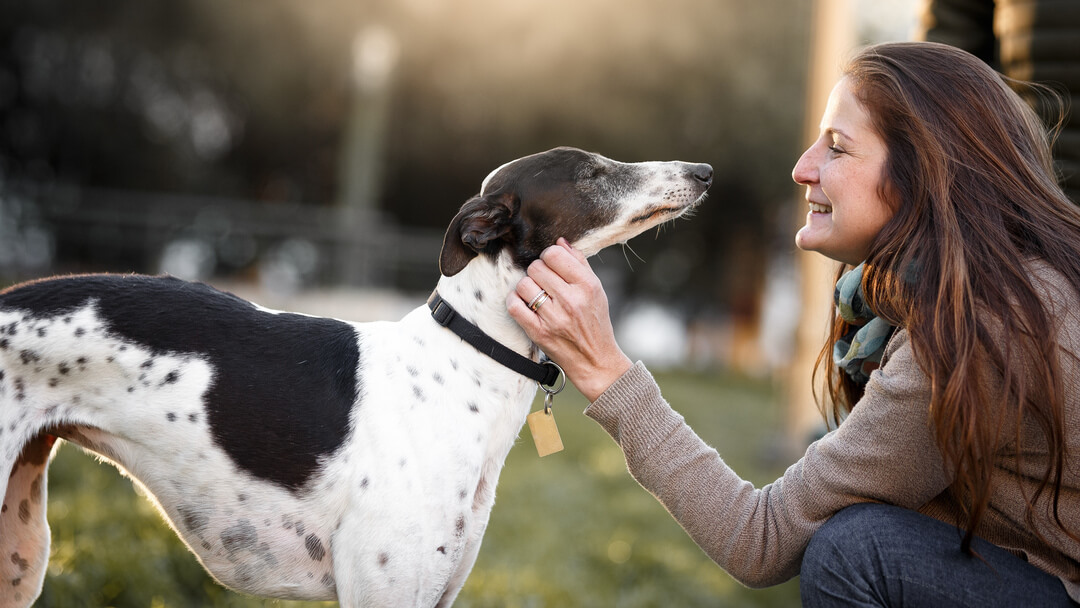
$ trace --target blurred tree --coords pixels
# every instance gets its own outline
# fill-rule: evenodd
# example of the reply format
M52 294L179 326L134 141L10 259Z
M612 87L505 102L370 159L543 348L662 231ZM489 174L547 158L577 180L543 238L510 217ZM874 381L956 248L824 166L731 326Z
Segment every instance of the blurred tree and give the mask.
M357 33L374 24L395 34L401 53L393 74L378 206L403 224L442 228L490 170L513 158L559 145L581 146L620 160L680 159L712 163L718 173L711 199L692 222L675 224L667 238L633 244L641 257L664 267L634 273L624 286L666 295L691 307L735 306L727 262L734 248L752 248L739 272L760 277L779 202L791 197L787 174L798 151L805 63L807 9L802 3L678 0L661 4L635 0L493 2L489 0L370 0L366 2L265 0L256 7L237 0L102 0L91 5L70 0L0 4L0 177L56 180L88 186L334 204L342 178L336 169L351 100L352 44Z

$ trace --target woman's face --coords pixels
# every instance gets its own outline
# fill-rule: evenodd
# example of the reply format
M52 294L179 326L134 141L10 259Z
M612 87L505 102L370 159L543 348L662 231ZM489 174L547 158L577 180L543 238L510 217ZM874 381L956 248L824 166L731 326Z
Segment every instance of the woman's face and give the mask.
M840 80L831 92L821 123L819 137L801 156L792 172L793 181L805 186L809 209L805 224L796 234L796 246L807 251L815 251L835 260L852 265L860 264L868 256L870 244L894 212L880 196L887 150L883 141L872 129L869 117L852 92L849 81L845 78Z

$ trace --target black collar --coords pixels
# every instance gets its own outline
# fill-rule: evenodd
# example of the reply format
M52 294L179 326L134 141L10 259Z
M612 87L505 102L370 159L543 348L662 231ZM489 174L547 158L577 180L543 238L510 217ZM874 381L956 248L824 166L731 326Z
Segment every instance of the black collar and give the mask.
M458 314L436 291L432 294L427 303L436 322L452 331L479 351L512 370L536 381L542 386L550 387L554 385L561 371L556 364L548 360L538 363L517 353L493 339L473 324Z

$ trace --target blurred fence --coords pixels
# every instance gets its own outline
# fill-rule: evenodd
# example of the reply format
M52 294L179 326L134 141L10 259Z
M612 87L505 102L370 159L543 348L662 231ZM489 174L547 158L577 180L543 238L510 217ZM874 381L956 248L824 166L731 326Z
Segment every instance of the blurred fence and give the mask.
M212 197L80 188L31 183L7 184L0 191L0 273L13 278L58 271L104 271L165 272L193 280L214 276L249 276L283 289L308 284L394 287L408 289L430 289L438 278L438 256L443 234L439 231L400 226L379 212L295 203L263 202Z

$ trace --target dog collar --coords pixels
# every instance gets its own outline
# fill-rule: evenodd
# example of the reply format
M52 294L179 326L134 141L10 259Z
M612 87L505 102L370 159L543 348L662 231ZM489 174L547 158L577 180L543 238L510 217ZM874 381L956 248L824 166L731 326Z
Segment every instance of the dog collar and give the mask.
M548 359L538 363L521 355L498 342L486 334L478 327L459 315L455 309L435 291L427 302L433 318L438 324L449 329L476 349L509 369L534 380L551 395L552 391L547 387L553 387L562 373L561 367Z

